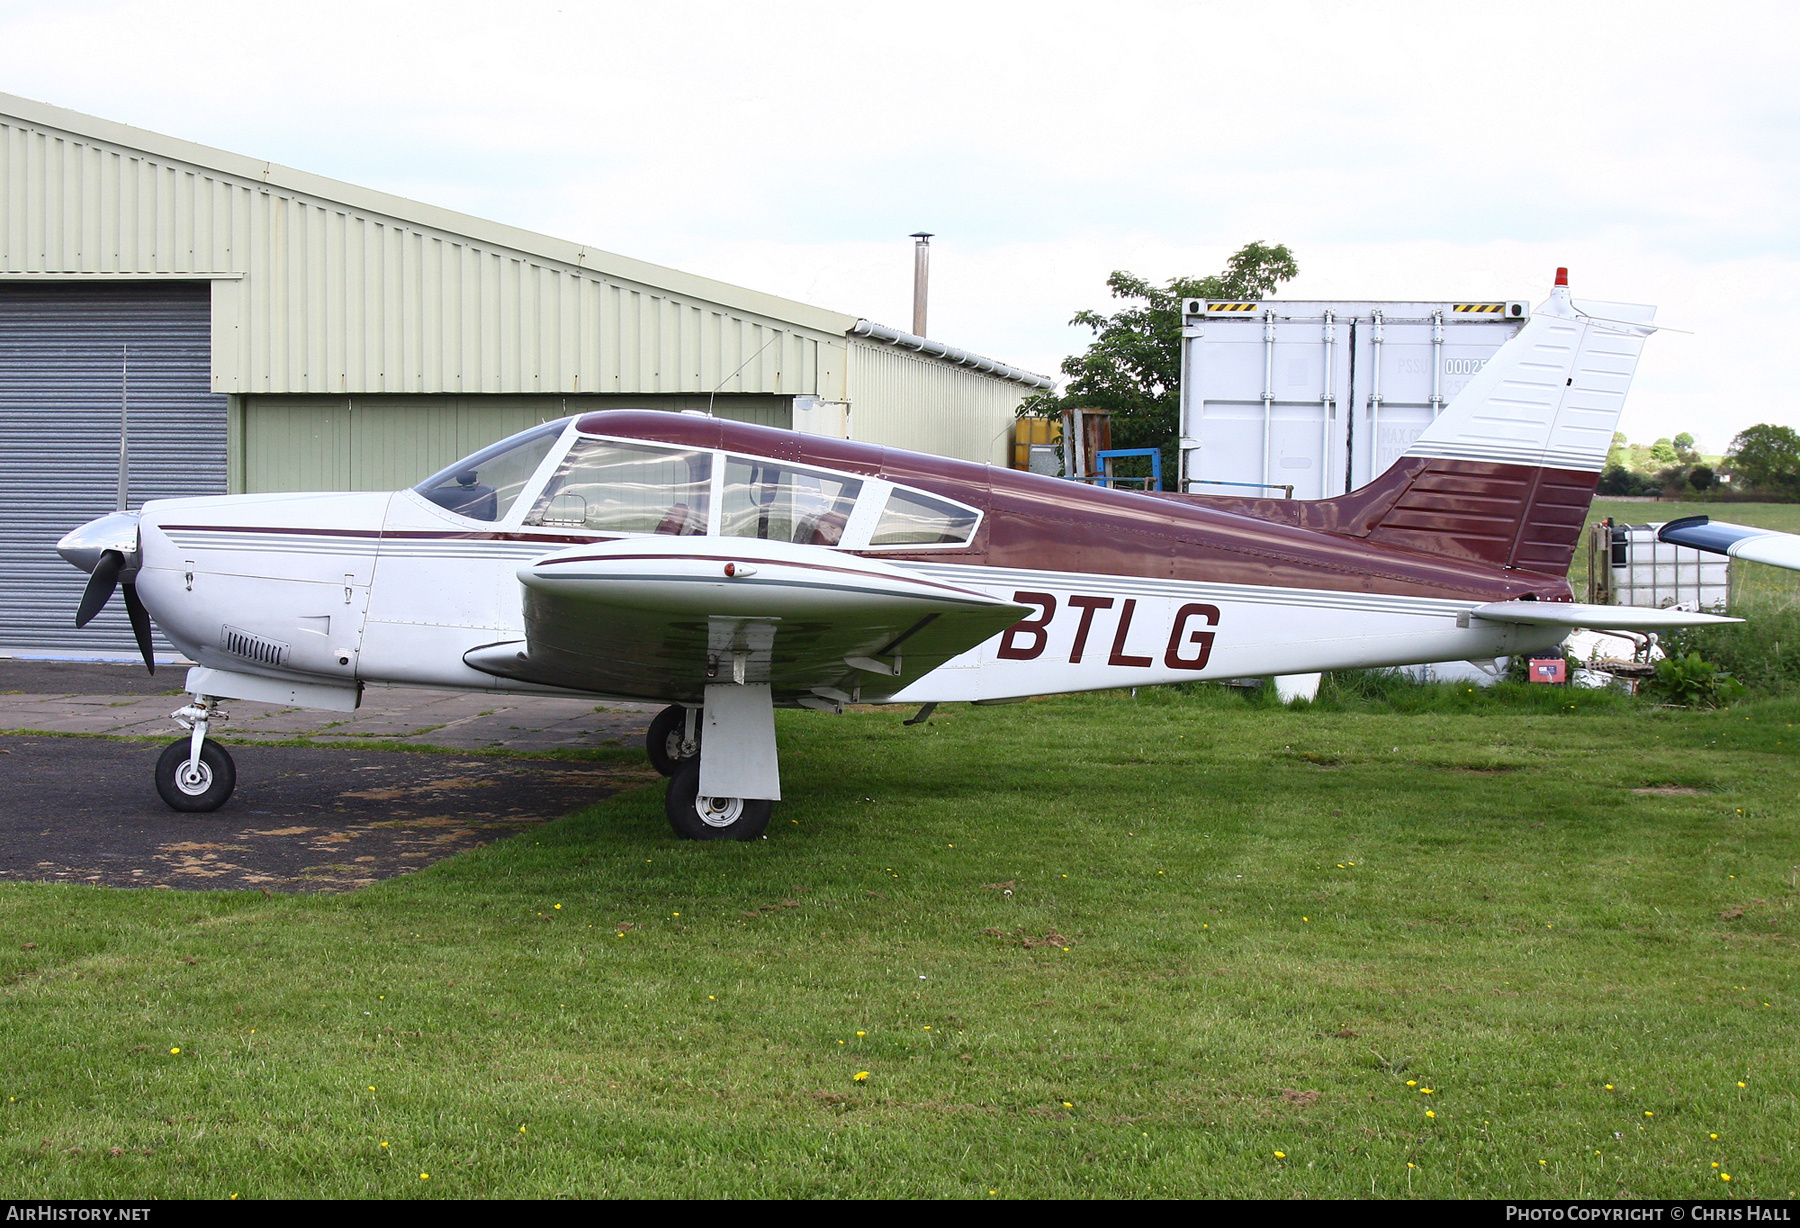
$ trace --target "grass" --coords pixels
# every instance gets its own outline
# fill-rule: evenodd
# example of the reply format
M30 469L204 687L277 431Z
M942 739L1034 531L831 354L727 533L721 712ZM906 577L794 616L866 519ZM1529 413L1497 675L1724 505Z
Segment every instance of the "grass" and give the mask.
M348 897L277 897L0 884L4 1196L830 1196L1789 1196L1800 1184L1800 989L1792 955L1800 854L1793 755L1800 700L1708 713L1662 712L1613 697L1387 687L1377 678L1337 679L1309 709L1281 709L1210 687L1071 697L1005 708L951 708L911 730L894 713L780 714L787 792L767 842L687 845L668 835L656 786Z

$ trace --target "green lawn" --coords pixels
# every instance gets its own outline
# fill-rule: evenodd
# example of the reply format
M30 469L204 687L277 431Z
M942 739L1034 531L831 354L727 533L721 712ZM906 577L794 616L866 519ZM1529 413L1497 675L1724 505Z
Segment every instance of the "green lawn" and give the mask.
M1800 854L1793 701L1692 715L1544 688L1525 695L1431 692L1412 711L1265 708L1215 689L1102 694L984 710L958 706L911 730L892 712L780 715L787 791L768 840L746 845L682 844L666 832L659 785L352 896L299 898L0 885L5 1196L1025 1196L1248 1195L1789 1197L1800 1184L1800 982L1793 951Z

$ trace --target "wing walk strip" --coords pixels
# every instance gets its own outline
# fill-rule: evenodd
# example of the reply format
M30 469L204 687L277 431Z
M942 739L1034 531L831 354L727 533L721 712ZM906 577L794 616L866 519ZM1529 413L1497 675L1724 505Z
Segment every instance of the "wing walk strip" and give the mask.
M1473 599L1440 599L1185 581L1170 581L1096 573L1069 573L959 565L897 563L962 587L1004 589L1007 597L1021 588L1099 589L1131 596L1187 601L1197 599L1241 603L1450 618L1489 603Z

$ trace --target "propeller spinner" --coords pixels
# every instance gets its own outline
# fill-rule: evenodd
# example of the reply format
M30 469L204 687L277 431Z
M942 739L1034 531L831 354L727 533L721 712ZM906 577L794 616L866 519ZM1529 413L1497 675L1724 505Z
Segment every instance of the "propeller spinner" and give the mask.
M139 562L138 513L116 512L83 525L58 542L58 551L67 562L91 574L75 616L75 627L84 628L108 604L115 589L122 587L127 614L138 648L150 674L155 672L150 616L137 593L135 583Z

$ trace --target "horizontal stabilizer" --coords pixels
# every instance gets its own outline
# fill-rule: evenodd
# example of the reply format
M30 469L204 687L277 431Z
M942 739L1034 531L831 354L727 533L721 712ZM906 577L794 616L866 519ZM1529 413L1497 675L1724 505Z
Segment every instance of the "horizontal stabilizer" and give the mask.
M1800 536L1771 530L1712 521L1708 516L1701 515L1672 521L1662 526L1657 535L1659 541L1712 553L1792 570L1800 570Z
M1471 617L1493 622L1521 625L1627 631L1663 631L1695 626L1740 623L1742 619L1686 611L1678 609L1531 601L1506 601L1479 606L1469 612Z

